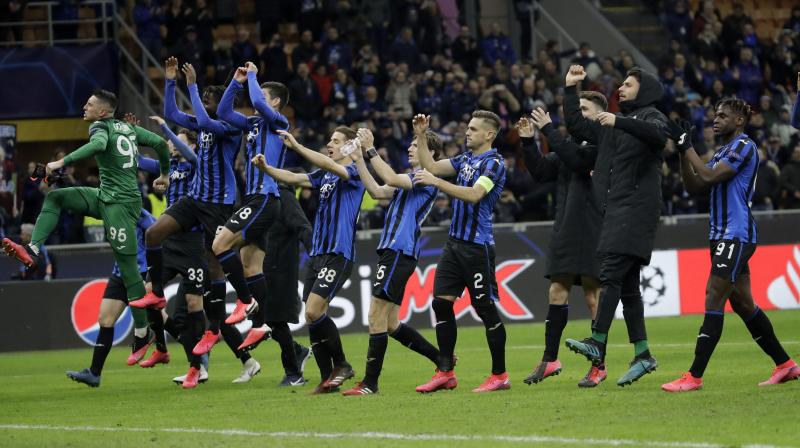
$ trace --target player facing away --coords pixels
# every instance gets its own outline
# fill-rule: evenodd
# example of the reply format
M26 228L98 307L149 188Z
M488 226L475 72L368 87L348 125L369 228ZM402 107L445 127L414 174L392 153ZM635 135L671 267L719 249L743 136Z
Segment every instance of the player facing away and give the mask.
M545 348L541 361L524 381L529 386L561 372L562 366L558 354L562 334L568 319L568 297L573 284L582 286L586 302L593 320L597 309L597 295L599 287L599 268L596 256L596 251L602 217L595 198L590 174L597 156L596 145L581 145L572 140L565 139L552 123L549 114L540 109L535 109L529 117L523 117L517 127L522 140L526 166L536 181L557 181L556 212L547 260L547 276L550 280L548 312L545 321ZM607 109L607 99L600 92L586 91L580 94L581 113L590 120ZM581 387L595 387L606 378L606 367L602 364L598 366L591 366L584 378L577 384ZM540 153L534 137L534 127L542 132L548 140L550 152L544 155Z
M495 254L492 223L493 208L504 187L506 172L503 158L492 145L500 128L500 118L491 111L477 110L472 115L466 133L467 152L450 159L435 161L430 151L418 151L419 163L424 169L415 173L414 184L434 186L453 198L453 217L449 231L449 237L437 266L434 282L434 298L432 306L436 317L436 334L440 353L436 372L430 381L416 388L418 392L424 393L455 388L457 384L454 368L454 352L457 336L454 302L463 292L466 287L469 291L472 306L484 324L492 362L491 375L472 392L488 392L509 389L510 383L505 364L506 331L498 313L495 302L499 299L495 271ZM455 184L438 178L457 176Z
M702 161L692 146L691 137L693 129L688 121L670 123L670 134L680 154L682 179L688 192L697 193L710 190L710 245L711 271L706 285L705 314L696 342L694 360L688 372L676 380L662 385L662 389L669 392L682 392L700 389L703 383L702 378L711 356L722 334L725 302L729 300L732 308L744 322L757 344L776 364L771 377L758 385L764 386L783 383L800 377L800 366L788 356L778 340L768 317L754 302L751 291L749 260L756 250L757 238L756 224L750 206L756 180L759 158L756 144L743 132L750 116L750 106L741 99L726 98L717 103L713 131L724 142L707 164Z
M48 194L34 228L30 244L21 246L8 239L3 239L3 248L6 254L15 258L27 266L35 266L39 261L39 248L56 227L61 211L65 209L77 214L101 219L126 291L126 299L130 301L138 299L145 295L145 287L138 269L135 239L137 224L141 210L141 196L138 186L137 166L139 145L149 146L155 150L162 165L161 174L154 182L154 189L165 189L169 183L167 169L169 156L166 142L158 136L142 128L114 119L117 99L113 93L99 89L88 100L84 107L84 120L92 123L89 128L89 142L60 160L48 163L46 169L48 175L65 166L93 156L98 164L101 183L99 188L75 187L57 189ZM97 345L110 347L113 341L113 320L110 327L101 325L98 335ZM143 339L147 336L147 319L144 312L133 313L138 338Z
M251 61L237 69L218 106L217 113L220 118L242 131L247 131L245 163L245 194L240 208L234 213L216 236L212 248L239 297L235 309L225 321L229 324L239 323L250 314L253 326L240 348L253 349L264 339L270 336L272 329L264 320L264 305L268 288L263 271L268 232L273 223L280 219L281 205L279 188L274 179L253 166L252 159L259 154L263 155L270 166L280 166L285 149L277 130L287 130L289 126L288 120L279 112L288 102L288 89L281 83L265 83L260 87L257 78L257 68ZM243 82L248 83L248 92L257 114L249 117L234 111L233 106L234 100L243 89ZM292 348L290 328L285 324L273 335ZM234 249L240 247L241 262ZM255 298L255 302L250 301L251 295Z
M192 352L198 356L207 353L219 339L221 334L243 364L242 374L233 382L247 382L260 371L260 364L245 351L236 349L242 342L241 334L233 327L223 323L225 312L226 283L224 273L211 248L215 235L231 215L236 197L236 186L233 166L241 143L241 131L216 118L216 110L224 89L220 86L211 86L204 89L202 99L198 89L194 68L188 63L183 66L194 115L187 114L178 110L175 95L178 61L173 57L166 60L165 106L165 118L180 126L197 132L197 167L187 195L181 198L164 212L146 234L147 256L152 290L138 306L163 308L166 302L163 296L164 272L163 243L170 236L202 226L208 263L207 275L210 280L209 292L204 298L204 309L209 322L209 327ZM199 375L199 371L191 373Z
M330 302L350 276L355 254L354 240L359 211L365 188L362 182L357 168L351 159L340 152L347 141L356 138L356 132L348 127L341 126L335 128L326 147L327 156L303 146L287 131L279 131L287 146L320 169L308 174L295 173L268 165L263 155L257 155L253 162L260 169L279 182L319 190L319 202L314 221L311 258L304 280L305 319L308 325L312 350L321 373L321 381L315 389L313 394L336 392L344 381L355 376L352 367L346 360L338 330L334 322L327 313Z
M419 241L421 227L432 207L438 191L434 186L413 183L414 173L420 170L417 152L432 150L436 161L442 147L441 139L432 131L427 129L427 119L417 119L414 126L415 137L408 149L408 159L413 171L406 174L397 174L378 154L373 146L374 138L368 129L359 129L358 134L360 141L367 150L365 156L360 149L351 155L367 190L374 199L390 199L383 229L377 250L379 259L374 276L372 295L368 317L370 337L364 378L351 389L342 393L347 396L378 393L378 380L383 364L389 336L427 358L436 365L439 353L437 349L412 327L399 322L398 315L404 296L407 281L415 271L420 250ZM365 163L365 157L386 185L378 185Z
M90 367L79 371L66 371L67 377L77 382L83 383L91 387L99 387L103 368L107 357L113 345L113 335L114 325L127 306L128 302L126 287L120 273L119 266L115 263L103 294L100 309L98 320L99 331L107 333L110 328L111 334L110 343L100 342L100 335L94 349ZM137 222L136 230L137 250L137 263L142 280L147 276L147 266L145 256L144 235L147 229L155 222L155 218L145 209L141 209L141 215ZM161 347L162 355L157 357L153 357L139 363L138 361L144 354L143 352L135 362L130 362L133 354L128 357L128 365L133 365L137 363L142 367L147 368L159 363L167 364L171 360L165 347Z
M661 210L661 169L666 138L667 118L654 106L663 97L663 87L657 77L638 68L631 69L619 89L621 114L599 113L596 121L585 118L581 113L578 95L577 83L585 78L586 72L582 66L572 65L566 77L564 112L568 129L573 137L596 144L598 153L592 175L594 190L603 214L603 219L597 250L600 260L600 277L601 287L598 303L598 309L591 336L582 340L566 339L566 347L584 356L595 366L604 363L608 335L617 307L621 301L630 342L634 345L634 357L627 372L616 382L621 387L631 384L657 368L657 362L649 350L640 285L640 266L649 264Z
M190 368L180 382L184 388L195 388L198 382L208 378L208 374L203 369L200 356L194 354L193 349L205 332L205 317L203 307L203 296L207 270L202 229L198 226L190 231L174 234L165 240L162 247L164 261L162 279L165 283L180 275L181 279L180 287L185 297L186 305L185 321L180 324L166 314L166 310L147 309L148 313L157 313L163 320L163 326L183 346ZM178 135L174 134L161 117L149 117L159 125L163 134L167 137L170 150L170 163L169 167L170 185L166 193L166 201L168 207L175 203L189 191L197 165L197 156L194 150L196 146L196 133L187 129L180 129ZM145 158L140 158L140 169L151 172L158 167L155 161ZM158 357L160 351L158 347L151 357ZM154 328L157 334L160 328Z

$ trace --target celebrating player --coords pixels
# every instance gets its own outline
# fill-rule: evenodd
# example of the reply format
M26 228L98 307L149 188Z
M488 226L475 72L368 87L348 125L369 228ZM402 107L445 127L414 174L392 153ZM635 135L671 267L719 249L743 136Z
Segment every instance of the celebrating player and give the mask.
M550 376L559 374L562 368L558 353L561 337L568 320L568 296L573 284L582 285L586 302L593 320L597 309L597 291L599 286L596 250L602 217L594 195L590 173L598 153L594 145L579 145L573 141L565 139L552 123L549 114L538 108L532 112L531 117L524 117L517 127L522 140L526 166L535 179L540 181L557 180L556 212L550 244L550 252L547 259L547 276L550 280L548 313L545 322L545 348L543 356L533 373L523 381L528 385L540 382ZM580 93L580 105L582 114L589 119L593 119L607 108L607 99L600 92L586 91ZM605 365L591 366L589 371L579 383L579 387L594 387L606 378ZM534 126L547 136L551 152L545 155L540 153L533 137Z
M341 152L342 147L356 136L356 132L348 127L341 126L335 128L327 145L327 156L303 146L288 131L279 131L287 145L319 169L309 174L295 173L268 165L264 155L258 155L252 161L257 167L279 182L318 190L320 199L315 218L310 264L305 277L303 297L306 302L305 315L313 350L321 375L321 383L314 389L314 394L336 392L343 382L354 376L353 368L346 360L338 330L335 324L327 313L329 303L348 278L351 272L355 254L354 239L359 210L365 189L357 168L349 157Z
M430 151L418 151L419 163L424 169L415 173L414 183L434 186L453 198L454 210L449 235L435 274L433 307L436 318L436 331L440 354L436 373L430 381L416 388L418 392L424 393L455 388L457 384L454 368L454 352L457 336L457 328L453 304L466 287L469 291L472 306L484 324L492 361L491 375L472 392L486 392L510 389L510 383L505 365L506 331L494 303L499 299L495 271L495 254L492 223L493 208L503 189L506 173L503 158L492 145L500 128L500 119L494 112L478 110L473 113L466 132L466 145L469 151L453 158L435 161ZM457 176L455 185L436 176L446 177Z
M630 69L620 89L620 104L623 114L599 113L596 120L590 120L581 114L576 84L587 76L582 66L572 65L566 77L564 110L569 133L578 139L597 145L598 154L592 176L596 194L603 212L603 221L597 249L600 257L600 274L601 288L597 313L591 337L579 341L566 339L567 348L585 356L597 367L604 363L607 337L617 307L621 300L630 342L634 344L634 357L629 369L616 383L620 386L628 385L656 369L657 363L650 353L647 339L640 285L640 267L649 263L661 207L661 176L662 154L666 141L666 117L653 106L663 96L663 87L656 77L638 68Z
M428 117L418 115L414 120L414 139L408 150L408 158L413 171L407 174L398 174L378 156L373 144L375 138L368 129L359 129L358 134L362 146L367 148L366 157L386 185L380 186L371 175L360 149L351 154L367 190L374 199L391 199L377 251L380 256L375 273L368 320L370 335L364 379L349 390L345 391L343 395L365 395L378 393L378 378L382 368L389 335L404 345L426 357L436 365L439 353L437 349L413 328L399 322L398 315L404 296L407 281L415 271L420 249L419 245L420 229L432 207L438 191L435 187L413 183L414 173L420 170L418 152L432 150L434 160L438 159L442 144L438 136L428 128Z
M729 298L731 306L744 322L757 344L776 364L771 377L758 385L762 386L783 383L800 377L800 367L787 354L778 340L768 317L754 302L751 291L749 261L756 249L757 237L756 224L750 207L759 163L758 151L755 144L744 131L750 117L750 106L741 99L726 98L717 103L713 131L724 143L705 165L692 146L692 125L686 121L670 123L670 134L681 156L681 173L686 189L691 193L700 193L710 188L710 241L711 271L706 285L705 316L696 341L695 356L689 371L676 380L662 385L662 389L669 392L682 392L700 389L703 383L702 378L711 356L722 334L724 318L724 305Z
M62 208L76 214L102 219L126 293L124 301L106 301L107 308L102 314L106 317L120 315L129 301L140 299L146 293L137 262L135 238L138 221L141 215L141 196L138 186L137 167L138 145L151 146L156 152L162 165L161 174L154 182L154 188L163 189L169 185L167 170L169 155L166 142L158 136L142 128L114 119L117 97L111 92L99 90L90 97L84 107L84 120L92 123L89 128L90 141L62 159L47 164L47 174L73 163L94 156L99 168L101 183L99 188L75 187L57 189L48 194L34 228L31 243L25 246L19 245L8 239L3 239L3 248L7 255L12 256L27 266L35 266L39 261L39 248L56 227ZM113 343L115 319L101 319L95 350L100 367ZM100 381L100 369L86 369L72 377L77 381L96 386ZM144 313L135 313L136 327L144 330L140 337L146 336L147 322Z

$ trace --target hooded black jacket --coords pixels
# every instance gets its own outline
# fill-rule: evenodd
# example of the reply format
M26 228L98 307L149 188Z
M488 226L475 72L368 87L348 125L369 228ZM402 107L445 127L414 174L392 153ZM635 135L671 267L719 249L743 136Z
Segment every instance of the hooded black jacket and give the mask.
M551 152L545 155L541 154L534 138L522 138L526 167L535 181L557 181L556 210L553 231L550 241L546 273L547 278L559 274L570 274L578 276L574 284L580 284L580 276L599 277L599 268L596 254L602 219L600 211L593 192L591 173L597 154L596 147L589 145L579 145L571 140L566 140L551 123L541 129L547 138Z
M644 264L648 264L651 256L655 234L661 211L661 168L666 137L667 117L653 106L663 96L663 88L657 78L647 72L642 72L640 89L635 100L620 103L624 114L617 114L614 128L603 126L598 122L585 119L581 114L576 86L566 86L564 108L568 130L573 137L597 145L598 155L592 175L595 193L603 216L603 222L597 252L631 255L640 258Z

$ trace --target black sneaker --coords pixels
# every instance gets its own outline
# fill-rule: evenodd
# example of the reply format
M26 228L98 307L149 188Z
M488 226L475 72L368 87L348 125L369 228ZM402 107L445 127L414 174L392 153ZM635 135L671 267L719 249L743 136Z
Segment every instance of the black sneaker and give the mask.
M574 352L583 355L594 365L598 366L603 363L605 349L605 345L597 341L590 337L591 338L586 338L580 341L572 339L566 339L565 346Z
M99 387L101 379L101 375L94 375L88 367L80 371L67 371L66 373L67 377L77 382L85 384L90 387Z
M301 373L300 375L286 375L279 384L280 387L298 387L307 384L307 382Z
M545 378L558 375L562 371L562 366L559 360L548 362L543 361L538 364L533 373L523 380L524 383L530 385L538 383L544 380Z
M299 344L295 344L295 354L301 376L304 372L304 368L307 362L311 358L313 354L310 348L303 346Z

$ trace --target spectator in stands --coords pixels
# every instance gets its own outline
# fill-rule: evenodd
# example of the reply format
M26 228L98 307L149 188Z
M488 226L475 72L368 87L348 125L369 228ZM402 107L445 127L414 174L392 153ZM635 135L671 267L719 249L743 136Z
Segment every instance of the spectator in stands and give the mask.
M313 33L309 30L304 30L301 34L299 43L292 51L291 55L293 67L297 68L300 63L304 63L311 64L315 63L318 57L318 49L313 40Z
M188 25L185 29L185 36L175 45L174 53L181 63L189 63L196 67L206 67L212 63L213 59L210 49L204 48L194 25ZM197 70L197 81L199 85L204 85L207 70Z
M379 131L375 138L375 145L378 149L380 154L383 149L382 156L386 162L390 164L397 173L405 172L409 168L408 161L408 155L406 149L409 146L402 142L395 131L394 125L390 119L384 119L379 122L378 127Z
M444 122L455 121L461 121L465 116L469 116L474 109L477 103L477 98L469 93L465 88L464 80L460 77L456 77L453 82L450 90L445 93L443 100L444 109L441 111Z
M42 257L41 258L44 262L31 269L28 268L21 264L16 275L12 276L13 279L24 280L43 280L50 281L53 277L53 265L44 244L40 248ZM25 245L30 244L34 225L35 224L27 223L21 225L20 232L20 242Z
M172 0L167 4L169 5L166 9L164 19L164 25L166 29L166 35L164 39L164 46L171 48L178 44L184 37L186 31L186 27L194 24L193 10L185 4L182 0Z
M2 0L0 3L0 22L20 22L22 19L22 13L24 4L24 0ZM11 37L14 42L20 42L22 39L22 27L18 26L11 26L6 28L0 29L0 41L7 41Z
M212 9L208 4L208 0L195 0L196 11L193 20L193 24L197 27L199 38L205 48L213 48L214 42L213 30L216 24L216 21Z
M791 209L800 208L800 142L794 148L790 159L785 166L781 168L780 181L782 204L782 208Z
M784 23L783 28L790 30L795 33L800 33L800 5L792 7L791 17Z
M482 40L482 55L484 63L490 67L494 66L495 62L499 60L503 61L506 65L510 65L516 63L517 59L511 40L502 30L498 22L492 22L490 33Z
M210 74L209 82L213 84L220 85L225 84L233 70L236 68L232 49L232 43L226 39L218 39L214 44L213 51L211 57L211 68L206 71Z
M39 181L33 180L30 177L36 166L36 162L28 162L27 173L24 179L20 198L21 202L19 209L19 217L21 223L35 223L44 201L44 190L47 186Z
M272 35L268 44L263 50L260 55L260 60L261 64L260 73L265 74L267 80L287 84L289 77L289 72L287 55L284 50L284 43L280 34L276 33Z
M713 29L710 25L715 21L721 22L722 19L719 12L714 5L713 0L704 0L698 5L698 9L694 16L691 36L693 40L697 38L707 29L712 31Z
M404 27L389 48L389 55L388 60L397 64L406 63L411 72L417 72L420 66L420 52L413 36L412 29L408 27Z
M476 70L478 61L481 56L477 46L477 42L471 34L470 29L466 26L461 26L459 35L454 41L451 46L453 61L459 64L468 72L473 72Z
M416 112L428 115L439 114L443 104L441 96L433 83L427 83L422 94L418 96L416 104Z
M396 114L398 119L405 120L409 120L413 113L412 105L416 100L416 89L412 81L408 79L406 71L401 70L397 70L394 76L387 87L385 98L388 109Z
M134 22L136 25L137 36L150 53L159 61L162 57L162 47L161 26L164 22L163 8L158 4L150 0L138 0L133 12Z
M796 70L795 65L800 57L800 52L798 52L798 47L795 43L792 36L792 32L788 30L782 30L777 42L767 56L767 58L771 73L771 80L777 86L789 87L794 81Z
M506 129L519 118L519 114L521 109L520 104L505 84L495 84L483 92L479 99L479 103L481 108L495 112L501 119L501 126Z
M781 147L788 147L790 144L792 139L800 135L800 131L799 131L790 125L791 116L790 118L791 106L787 105L780 108L777 121L772 126L770 130L770 135L777 137Z
M760 67L756 63L754 59L753 50L747 46L740 49L739 63L733 67L732 74L735 87L736 85L737 96L753 106L757 103L761 92L763 78Z
M289 83L290 101L295 112L295 116L298 122L296 126L300 127L309 126L313 127L322 109L322 105L319 91L317 85L309 76L309 66L305 63L300 63L296 68L297 77Z
M733 4L733 10L732 14L724 18L721 39L723 46L729 53L733 59L737 56L735 52L737 48L737 43L743 39L743 30L746 23L753 23L752 19L746 15L743 5L737 2Z
M258 53L256 47L251 41L250 30L244 27L239 27L237 31L237 39L232 48L234 57L234 61L237 67L244 66L247 61L252 62L258 60Z
M347 71L341 68L336 71L332 86L330 104L340 104L344 106L349 120L353 120L356 116L358 105L358 100L356 88Z
M315 71L311 76L315 83L319 92L322 103L325 106L329 105L333 82L333 76L329 73L327 65L322 64L316 65Z
M759 159L759 164L757 172L757 181L755 185L752 201L752 206L753 210L773 210L777 201L780 186L779 181L780 171L777 165L767 157L763 149L758 149Z
M323 42L321 52L321 62L327 65L333 70L338 68L342 68L346 70L350 70L353 58L352 51L350 44L340 39L339 32L336 27L329 27L326 34L326 38Z
M584 66L590 79L594 79L600 72L600 62L595 53L588 42L582 42L572 60L572 64L578 64Z
M693 28L693 22L688 10L686 3L682 0L678 0L673 5L672 9L667 13L666 20L666 27L671 36L683 44L687 44L691 36L691 32Z
M695 54L701 61L701 67L703 62L707 63L710 62L717 64L722 61L724 55L724 51L711 24L707 24L706 27L696 40L692 41L692 47Z

